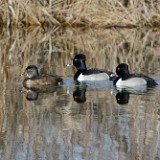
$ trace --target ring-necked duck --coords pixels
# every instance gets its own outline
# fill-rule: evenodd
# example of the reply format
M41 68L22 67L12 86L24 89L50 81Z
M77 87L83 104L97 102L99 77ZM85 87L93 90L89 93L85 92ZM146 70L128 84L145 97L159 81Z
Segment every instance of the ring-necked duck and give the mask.
M76 67L77 71L74 76L74 80L81 81L79 82L84 81L98 81L109 80L113 80L115 77L114 73L112 72L101 69L96 69L98 68L92 69L87 69L86 64L86 56L83 54L79 54L75 56L73 60L73 64L67 64L67 66L71 66L74 65Z
M34 87L32 88L36 87L34 88L38 87L37 88L42 86L51 85L57 86L62 83L62 78L56 75L55 75L39 74L38 69L35 65L31 65L27 67L25 71L22 75L22 76L26 76L28 78L25 78L23 82L23 86L26 88L31 88Z
M143 86L152 87L156 85L157 85L156 81L153 79L145 75L141 74L130 74L129 72L128 65L126 63L122 63L118 65L116 69L116 74L119 76L113 81L113 85L117 86L118 87L132 87L130 88L134 87Z

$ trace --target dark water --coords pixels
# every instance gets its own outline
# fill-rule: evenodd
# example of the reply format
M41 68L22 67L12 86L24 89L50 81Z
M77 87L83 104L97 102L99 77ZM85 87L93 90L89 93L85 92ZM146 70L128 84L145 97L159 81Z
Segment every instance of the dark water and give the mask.
M78 51L85 51L87 58L87 64L90 66L114 70L117 64L121 62L129 63L131 71L142 72L151 76L160 84L159 57L160 46L159 31L146 30L138 31L136 30L122 31L111 30L107 31L90 31L58 30L42 33L38 30L28 31L21 31L17 30L12 33L4 31L1 37L0 46L1 52L0 61L1 61L0 92L0 159L7 160L91 160L156 160L160 160L160 89L159 85L148 92L142 90L134 92L118 91L112 86L112 82L99 82L76 85L72 78L76 69L64 67L70 61ZM19 76L28 64L34 64L38 66L43 73L55 73L64 77L64 84L60 87L54 87L46 92L41 92L27 91L22 85L23 78ZM27 100L28 95L32 100Z

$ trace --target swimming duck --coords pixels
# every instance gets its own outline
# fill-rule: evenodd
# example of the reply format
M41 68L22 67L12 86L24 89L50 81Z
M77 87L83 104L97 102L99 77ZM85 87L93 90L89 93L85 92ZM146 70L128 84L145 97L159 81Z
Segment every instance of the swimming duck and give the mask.
M26 76L27 78L24 79L23 84L24 87L29 89L30 88L37 88L48 85L57 86L61 84L63 80L62 79L62 78L56 75L55 75L39 74L38 68L34 65L29 65L25 70L25 71L22 75L22 76Z
M119 64L116 68L116 74L119 76L113 81L113 85L114 85L121 88L126 87L138 87L143 86L152 87L156 85L157 85L156 81L153 79L145 75L141 74L130 74L129 72L128 65L126 63L123 63Z
M108 71L101 69L96 69L98 68L92 69L87 69L86 64L86 56L83 54L77 54L74 58L73 60L73 64L67 64L67 66L71 66L74 65L76 67L77 71L74 76L74 80L76 80L80 82L85 81L96 81L111 80L115 78L115 76L113 72Z

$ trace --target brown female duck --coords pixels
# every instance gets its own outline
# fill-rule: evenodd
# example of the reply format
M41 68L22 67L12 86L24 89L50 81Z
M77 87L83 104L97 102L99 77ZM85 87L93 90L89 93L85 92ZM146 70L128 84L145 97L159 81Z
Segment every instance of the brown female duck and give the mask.
M26 76L28 78L25 78L23 82L23 86L26 88L37 88L49 85L54 86L59 86L62 82L63 81L61 77L56 75L50 75L44 74L40 74L37 67L34 65L29 65L26 69L24 73L23 72L22 76Z

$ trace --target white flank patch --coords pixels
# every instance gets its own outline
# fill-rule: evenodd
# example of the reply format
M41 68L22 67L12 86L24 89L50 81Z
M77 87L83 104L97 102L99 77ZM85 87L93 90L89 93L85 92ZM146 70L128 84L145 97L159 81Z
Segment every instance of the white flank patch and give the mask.
M121 78L117 81L116 86L119 87L129 87L142 86L143 84L143 86L147 84L146 80L142 78L134 77L136 78L132 78L127 80L122 80Z
M85 75L80 74L77 80L80 81L98 81L109 80L109 76L105 73L99 73L99 74Z

